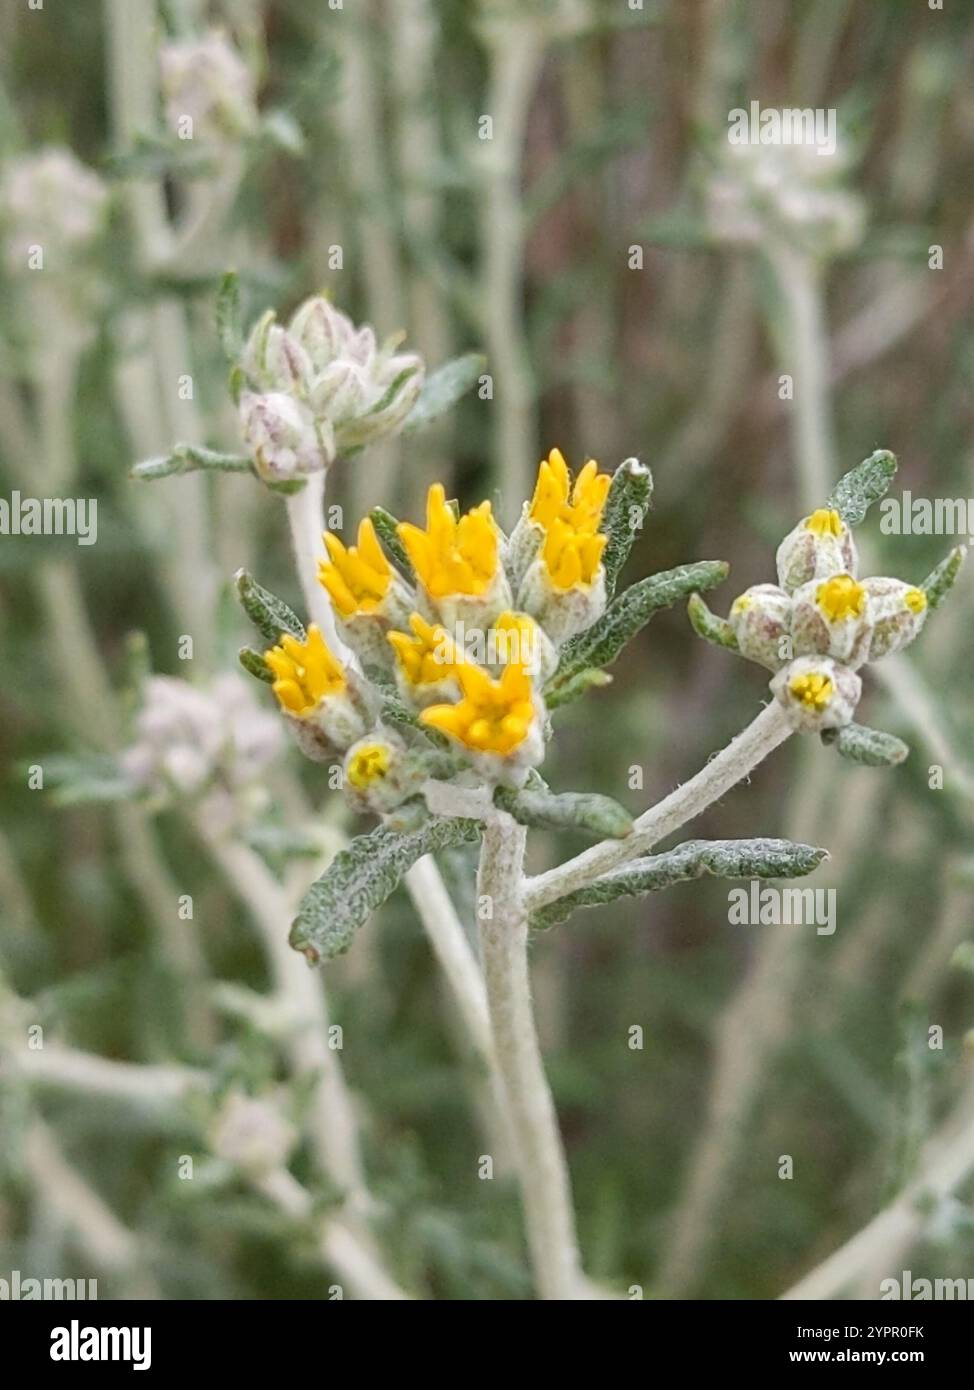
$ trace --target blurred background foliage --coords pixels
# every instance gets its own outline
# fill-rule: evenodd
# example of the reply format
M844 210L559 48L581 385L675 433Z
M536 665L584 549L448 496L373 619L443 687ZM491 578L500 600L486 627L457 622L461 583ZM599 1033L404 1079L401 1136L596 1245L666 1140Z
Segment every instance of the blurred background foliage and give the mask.
M255 144L220 232L185 260L148 267L135 247L129 139L120 126L116 4L5 1L0 12L0 139L4 156L60 142L111 180L115 194L104 281L69 420L81 495L99 498L98 544L4 536L0 542L0 755L5 769L0 857L0 957L5 979L54 1038L112 1059L182 1062L253 1080L275 1075L275 1048L245 1021L223 1018L208 1039L187 1028L187 985L169 966L124 865L128 817L27 789L24 765L91 750L91 733L56 668L41 571L71 570L115 689L130 685L129 633L144 632L156 671L228 668L249 633L224 592L241 564L300 608L282 507L246 478L209 478L193 494L214 579L213 648L179 661L180 620L161 579L191 482L133 483L131 314L176 313L185 326L200 437L214 448L239 448L213 322L214 290L228 264L240 270L250 316L320 289L383 335L401 327L431 364L468 349L486 351L494 398L466 397L444 426L336 470L328 487L351 523L375 502L417 520L431 478L469 504L489 495L510 525L539 457L557 443L572 464L638 455L655 471L655 508L629 562L629 579L697 558L726 558L733 572L712 606L773 575L773 546L803 512L791 404L778 398L792 345L787 316L763 256L712 240L702 190L733 106L836 106L852 157L846 185L863 197L869 218L862 242L823 269L835 476L880 446L898 454L901 484L919 497L974 496L972 471L974 16L966 6L822 0L470 3L466 0L265 0L161 0L160 23L173 35L224 25L258 72L261 109L283 110L305 136L301 150ZM704 882L583 915L536 941L532 957L542 1039L570 1159L585 1263L592 1277L657 1296L774 1297L854 1232L914 1175L918 1151L964 1084L964 1032L971 1026L972 604L964 584L909 659L920 684L907 702L871 680L863 717L912 743L903 769L855 769L827 749L794 740L693 828L698 835L786 835L830 848L813 885L838 888L838 929L728 926L725 884ZM391 1264L404 1284L438 1298L520 1298L530 1292L513 1179L479 1180L475 1069L407 898L398 893L328 976ZM1 1270L90 1274L92 1264L45 1197L45 1175L22 1142L42 1113L47 1134L133 1235L135 1255L108 1271L101 1292L125 1296L149 1280L168 1297L321 1297L322 1277L299 1231L239 1183L179 1184L174 1156L199 1149L190 1118L150 1124L124 1106L62 1089L37 1096L7 1078L2 1090ZM689 776L755 713L765 688L758 671L696 641L681 610L661 614L614 670L614 683L562 713L546 773L554 788L603 790L637 811ZM195 899L193 933L210 979L262 985L264 964L244 912L177 815L161 814L153 829L170 882ZM957 1203L909 1256L915 1274L970 1275L974 1251L969 1212ZM875 512L867 524L876 572L923 578L950 542L880 536ZM5 375L32 406L16 366L25 331L9 299L2 340ZM308 795L333 825L343 821L316 768L290 753ZM158 449L183 436L159 364ZM580 846L535 831L531 863L542 868ZM457 850L444 866L471 908L471 860ZM175 212L188 183L168 172L160 186ZM929 765L944 765L944 790L929 790ZM943 1051L926 1046L929 1025L944 1027ZM781 1154L794 1156L794 1180L778 1179ZM943 269L929 269L930 245L944 247Z

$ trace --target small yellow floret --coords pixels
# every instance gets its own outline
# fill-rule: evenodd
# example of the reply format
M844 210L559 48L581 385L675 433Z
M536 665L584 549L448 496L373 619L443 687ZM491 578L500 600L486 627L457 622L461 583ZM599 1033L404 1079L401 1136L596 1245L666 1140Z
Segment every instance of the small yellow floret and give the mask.
M815 511L809 516L805 523L805 529L819 535L831 535L839 538L844 532L844 524L838 511L831 509L822 508Z
M374 782L386 776L391 763L391 754L388 745L380 743L359 745L349 760L347 774L349 782L359 790L364 790Z
M847 574L840 574L826 581L819 586L816 592L816 603L830 622L838 622L850 617L861 617L866 600L866 588Z
M817 672L811 672L794 676L789 683L789 688L793 696L802 704L818 712L824 711L831 702L834 691L833 683L830 677Z
M439 704L426 709L420 716L421 721L452 737L474 752L483 752L506 756L514 752L527 736L536 717L530 678L519 664L506 665L498 681L493 679L481 668L469 662L457 666L456 673L463 697L457 704Z
M314 711L323 698L344 691L346 683L341 665L329 650L317 626L310 625L304 642L288 634L282 634L280 644L264 652L265 660L276 677L272 688L282 708L299 717Z
M416 686L435 684L451 676L463 657L443 627L426 622L417 612L409 618L414 637L400 631L389 631L386 638L394 648L403 675L410 684Z
M749 610L753 606L754 600L752 596L745 593L737 597L734 601L731 608L731 615L738 616Z
M924 590L917 588L912 588L905 593L904 598L904 602L907 608L915 614L919 614L925 610L928 604L928 600Z
M534 494L529 513L530 519L544 528L546 535L541 554L552 585L563 591L592 582L598 569L607 538L598 531L611 481L609 474L599 473L597 461L590 459L583 467L572 486L570 472L561 452L555 448L540 465Z
M377 610L392 583L392 569L380 546L371 519L365 518L360 522L356 546L347 547L331 532L324 533L324 540L330 559L319 563L318 579L329 594L339 614L346 619Z
M488 591L498 572L499 556L498 529L492 515L490 501L485 501L458 519L447 504L443 485L438 483L430 487L427 500L426 530L409 523L399 523L398 533L419 579L431 598L441 598L451 595L481 596Z

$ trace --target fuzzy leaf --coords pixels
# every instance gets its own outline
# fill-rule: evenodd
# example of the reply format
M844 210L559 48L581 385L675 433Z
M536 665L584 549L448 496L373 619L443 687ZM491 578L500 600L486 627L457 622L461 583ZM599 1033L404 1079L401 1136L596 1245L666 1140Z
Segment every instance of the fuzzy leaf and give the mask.
M299 619L285 602L257 583L249 573L241 569L235 575L235 585L242 605L247 615L265 638L272 643L278 643L282 633L288 633L301 640L305 640L305 630Z
M451 360L440 367L427 377L415 405L406 420L403 430L410 432L425 428L451 408L476 382L486 366L486 359L482 354L470 353Z
M715 645L737 652L739 648L738 642L730 623L714 614L698 593L693 593L688 601L688 615L694 631L701 637Z
M603 687L612 683L612 676L598 668L586 667L556 686L550 685L545 692L546 707L549 711L573 702L585 694L589 689Z
M634 457L624 461L615 471L606 501L601 529L608 537L602 560L606 578L607 594L614 594L617 580L652 502L653 480L650 469Z
M648 577L631 586L611 602L602 618L590 628L565 644L558 667L545 693L554 693L579 672L590 667L603 667L612 663L623 648L650 620L662 608L669 607L697 590L706 590L721 582L728 573L727 563L720 561L700 561Z
M539 828L576 829L603 838L623 839L632 832L633 824L631 816L619 803L604 795L581 793L554 793L541 783L515 791L504 788L497 789L494 800L522 824Z
M217 296L215 313L218 337L227 360L232 367L236 365L244 347L242 309L239 279L236 271L229 271L223 276Z
M223 453L200 446L185 444L177 444L169 455L139 462L129 472L133 478L145 481L197 471L242 472L254 472L250 457Z
M274 682L276 677L261 653L247 646L239 649L238 658L242 667L251 675L261 681L269 684Z
M957 576L966 556L966 546L960 545L952 549L945 558L923 582L921 586L925 593L931 609L939 608L956 581Z
M877 450L869 457L848 472L840 479L827 502L828 507L838 511L843 520L851 527L858 526L864 519L870 506L886 494L897 471L897 460L889 450Z
M54 805L68 806L119 801L134 798L137 790L111 757L98 755L75 756L58 754L44 757L41 761L45 790L49 792Z
M356 931L391 894L409 868L424 855L449 847L478 840L482 832L479 822L467 819L432 817L416 830L399 834L382 827L357 837L347 849L341 851L304 897L290 933L290 944L314 964L347 951Z
M407 553L399 537L397 529L399 523L395 517L381 506L375 506L369 514L379 539L406 576L411 580L415 578L413 569Z
M828 856L826 850L781 839L690 841L661 854L638 859L551 903L532 914L531 926L541 930L563 921L576 909L602 905L622 897L639 896L683 882L707 876L730 878L794 878L810 873Z
M851 722L841 729L825 731L821 736L824 744L834 747L844 757L859 764L873 767L898 765L908 757L910 750L908 745L897 737L883 731Z

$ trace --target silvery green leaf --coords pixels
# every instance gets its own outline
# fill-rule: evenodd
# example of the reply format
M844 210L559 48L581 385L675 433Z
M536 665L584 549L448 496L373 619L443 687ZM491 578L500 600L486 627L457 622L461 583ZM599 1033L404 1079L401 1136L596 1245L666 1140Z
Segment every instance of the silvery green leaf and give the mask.
M938 608L952 588L966 556L966 546L961 545L953 548L945 558L923 582L921 586L926 594L930 609Z
M432 372L426 379L416 403L406 420L404 430L409 433L426 427L455 405L458 400L475 384L486 366L486 359L482 354L470 353L451 360Z
M721 582L728 573L727 563L720 561L701 561L682 566L643 579L624 591L611 602L603 616L590 628L565 644L558 667L544 694L554 694L579 672L590 667L603 667L612 663L626 644L647 624L657 611L670 606L698 590L706 590Z
M229 271L223 276L217 296L215 313L218 336L224 353L228 362L232 367L236 366L243 350L244 340L242 308L239 278L235 271Z
M690 596L688 604L688 615L692 626L698 635L711 643L736 652L739 648L737 639L729 622L725 619L719 617L712 612L699 594L695 593Z
M261 681L270 684L274 682L276 677L261 653L247 646L239 649L238 658L242 667L250 674Z
M822 742L833 747L844 757L859 764L873 767L898 765L908 757L910 750L906 743L892 734L853 722L839 729L825 731L822 735Z
M234 575L237 592L245 612L264 637L272 643L277 643L284 632L304 641L306 635L304 627L293 611L285 602L257 583L249 573L241 569Z
M241 473L254 471L252 462L248 456L223 453L200 446L185 444L177 444L169 455L136 463L129 473L132 477L145 481L202 470Z
M624 897L639 896L683 882L707 876L727 878L794 878L810 873L827 857L827 850L786 840L757 838L748 840L691 841L663 853L638 859L551 903L532 914L531 926L542 930L565 920L576 909L602 905Z
M633 824L631 816L619 803L604 795L585 793L554 793L543 784L528 786L517 791L498 787L494 801L522 824L539 828L574 829L589 833L598 838L625 838L632 832Z
M374 506L369 515L380 540L403 572L411 580L415 579L414 572L406 551L399 537L397 529L399 523L395 517L381 506Z
M837 511L846 523L852 527L858 526L864 519L870 506L886 495L897 470L897 460L889 450L877 450L865 460L849 471L840 479L827 502L828 507Z
M134 798L136 790L111 757L97 755L75 756L58 754L45 757L41 760L45 788L50 794L54 805L71 806L89 803L112 802Z
M431 817L416 830L399 834L382 827L357 837L347 849L341 851L304 897L290 933L290 944L314 964L347 951L356 931L391 894L409 868L423 856L451 846L478 840L482 826L475 820Z
M652 502L653 480L650 469L634 457L624 461L615 471L606 501L601 528L608 538L602 558L602 562L606 577L606 591L610 597L614 593L617 580Z
M275 824L257 824L247 828L242 836L250 846L273 862L284 862L292 858L312 859L321 856L324 848L322 835L291 826Z
M105 162L105 169L109 177L121 179L156 179L167 176L183 180L212 176L216 170L217 156L213 149L201 148L199 142L181 140L172 135L163 138L140 135L133 140L131 148L108 156Z
M589 689L603 687L612 683L612 676L598 668L586 667L555 686L549 685L544 694L546 706L549 711L573 702L585 694Z

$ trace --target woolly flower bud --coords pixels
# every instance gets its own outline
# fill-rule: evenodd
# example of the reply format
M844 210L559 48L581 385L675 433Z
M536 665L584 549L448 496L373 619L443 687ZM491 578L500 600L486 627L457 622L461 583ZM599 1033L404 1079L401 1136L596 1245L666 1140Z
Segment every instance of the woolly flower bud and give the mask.
M346 798L354 810L381 815L388 813L418 791L427 774L416 758L411 758L401 739L386 730L377 730L357 742L348 750L343 763L344 783Z
M792 601L784 590L770 583L753 586L740 595L731 606L729 620L741 654L773 671L779 670L791 656L787 641L790 631Z
M745 246L762 245L773 235L821 256L853 249L862 238L866 210L858 197L837 185L836 176L842 172L846 164L841 150L821 155L813 145L801 143L774 145L728 144L719 169L708 184L706 214L714 238Z
M239 418L243 439L254 460L258 474L267 482L290 481L324 469L328 461L316 423L309 409L297 399L283 392L272 392L260 395L245 390L240 397Z
M795 655L803 655L817 653L831 657L856 670L868 659L870 638L872 630L872 609L866 584L858 582L850 574L839 574L825 580L815 580L803 586L795 593L792 623L792 635Z
M236 1090L228 1093L210 1127L209 1146L214 1155L256 1177L279 1168L285 1164L298 1139L297 1130L283 1116L277 1104L267 1098L253 1098Z
M4 225L4 252L6 264L15 273L26 271L35 248L41 248L44 271L63 275L73 269L77 258L89 250L103 229L109 196L106 186L98 176L79 162L67 148L49 147L38 152L11 159L4 165L0 181L0 218Z
M358 685L331 652L317 627L311 624L303 641L289 634L282 634L279 644L265 652L264 656L275 677L272 688L303 751L315 761L329 761L336 753L342 753L364 734L372 721L371 713Z
M215 29L203 38L170 42L162 45L159 55L161 80L167 123L179 137L218 142L238 139L254 129L257 119L254 83L247 65L222 32Z
M327 420L334 437L336 451L361 446L397 432L412 410L420 394L425 372L423 361L417 354L395 352L401 335L378 348L373 329L367 325L357 328L349 317L334 308L326 298L318 295L304 302L292 317L288 333L307 355L313 373L307 397L316 416Z
M196 795L217 781L233 791L258 781L269 764L281 753L282 745L280 726L254 702L249 685L234 674L218 678L205 689L176 678L155 675L146 682L144 703L136 719L134 743L121 755L122 767L138 788L156 794Z
M858 557L852 533L837 511L822 508L803 519L781 542L776 555L778 577L781 587L790 593L814 579L825 579L842 572L855 577L858 570Z
M871 661L901 650L914 641L924 626L929 608L925 590L897 579L877 577L865 580L864 585L867 592L871 622L868 657Z
M861 694L861 680L852 670L830 658L803 656L797 658L779 672L771 682L771 690L788 715L793 727L800 732L820 732L826 729L841 728L851 722Z
M255 324L248 337L241 359L240 365L249 382L261 392L276 391L291 392L304 396L312 378L312 366L307 353L294 336L275 322L274 312L270 309Z

